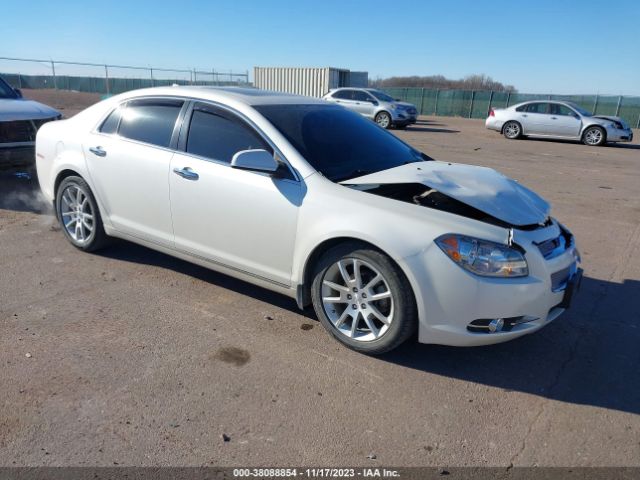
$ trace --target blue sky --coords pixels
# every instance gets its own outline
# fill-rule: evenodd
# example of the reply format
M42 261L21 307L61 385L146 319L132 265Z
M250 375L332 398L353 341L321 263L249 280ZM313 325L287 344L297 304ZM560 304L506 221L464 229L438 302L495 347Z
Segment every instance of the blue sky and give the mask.
M371 77L381 76L442 74L453 79L476 73L485 73L502 82L512 84L522 92L559 93L588 93L640 95L640 0L619 0L604 3L600 0L515 2L469 1L322 1L289 0L195 1L136 0L99 2L94 0L32 1L27 4L18 1L4 2L0 19L0 56L43 58L164 67L252 71L253 66L332 66L368 71ZM7 71L6 62L1 62L0 71Z

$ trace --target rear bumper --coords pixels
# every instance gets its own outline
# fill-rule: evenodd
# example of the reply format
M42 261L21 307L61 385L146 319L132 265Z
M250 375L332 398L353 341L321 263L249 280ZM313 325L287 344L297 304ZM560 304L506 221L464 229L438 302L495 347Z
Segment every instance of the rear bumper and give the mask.
M33 142L30 143L22 142L18 145L12 146L3 146L0 143L0 168L5 169L5 168L22 167L35 167L35 146Z
M499 120L495 117L496 116L492 117L491 116L486 118L485 124L486 128L491 130L495 130L496 131L501 132L504 122L500 120Z

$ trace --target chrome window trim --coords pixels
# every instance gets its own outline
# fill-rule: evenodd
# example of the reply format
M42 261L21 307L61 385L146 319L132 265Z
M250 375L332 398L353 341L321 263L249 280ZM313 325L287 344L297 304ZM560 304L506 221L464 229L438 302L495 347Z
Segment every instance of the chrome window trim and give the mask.
M230 163L201 156L186 152L186 150L179 149L179 140L184 127L189 125L191 118L187 118L187 114L193 112L192 105L196 103L210 104L215 107L223 109L236 116L249 125L258 135L264 141L272 148L279 161L284 163L294 178L292 179L283 178L282 181L301 183L302 179L298 172L294 169L286 157L270 138L250 119L247 116L233 108L215 101L202 99L193 97L160 95L143 95L145 96L132 97L124 100L111 109L104 115L103 114L90 133L109 138L113 138L140 145L181 154L201 160L209 161L215 163L231 168ZM175 146L163 147L158 145L127 138L118 134L122 117L119 120L116 133L109 134L98 131L100 127L112 112L121 107L129 102L141 99L148 100L159 99L171 99L180 100L185 102L176 120L177 123L180 122L178 140Z

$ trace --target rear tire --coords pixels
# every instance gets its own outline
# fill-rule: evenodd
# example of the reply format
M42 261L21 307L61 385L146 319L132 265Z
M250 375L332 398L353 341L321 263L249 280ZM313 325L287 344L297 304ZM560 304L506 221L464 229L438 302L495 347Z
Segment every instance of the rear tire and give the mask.
M606 133L603 128L596 126L592 126L587 128L584 132L582 136L582 141L585 145L592 146L603 146L606 142Z
M513 121L509 121L504 124L503 129L503 135L508 139L512 140L520 138L522 135L522 127L519 122Z
M403 272L387 255L358 242L346 242L330 249L321 256L314 269L311 296L315 311L325 329L340 342L353 350L370 355L378 355L394 349L410 338L417 329L418 323L418 316L412 288Z
M69 176L64 179L59 186L56 195L56 212L61 228L69 242L77 248L87 252L95 251L107 245L109 238L105 233L97 203L88 184L80 176Z
M391 128L392 123L392 119L389 113L385 111L383 111L378 113L375 117L375 122L381 127L385 129L387 129Z

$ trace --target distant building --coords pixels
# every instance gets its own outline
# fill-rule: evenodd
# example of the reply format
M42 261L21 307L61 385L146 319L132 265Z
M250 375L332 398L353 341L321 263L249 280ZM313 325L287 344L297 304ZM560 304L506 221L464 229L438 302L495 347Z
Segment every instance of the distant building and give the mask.
M254 86L260 89L277 91L315 97L320 97L327 93L330 89L342 87L368 87L368 72L353 72L349 70L329 67L321 68L293 67L254 67Z

